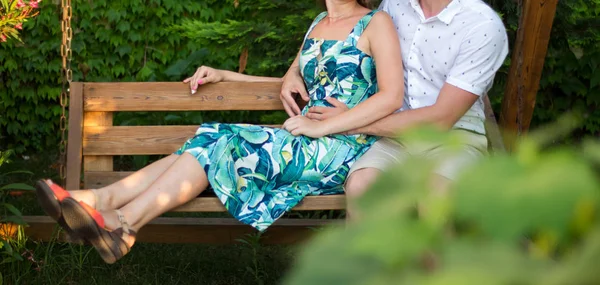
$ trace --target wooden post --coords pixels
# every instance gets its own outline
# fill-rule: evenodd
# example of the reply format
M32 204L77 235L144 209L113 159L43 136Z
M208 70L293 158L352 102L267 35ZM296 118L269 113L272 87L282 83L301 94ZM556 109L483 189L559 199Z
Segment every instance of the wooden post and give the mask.
M508 150L512 149L517 136L526 132L529 128L532 116L547 49L558 0L522 0L522 9L516 41L512 56L510 72L508 78L502 105L502 109L500 117L500 125L505 132L504 141Z
M92 156L84 154L83 155L84 171L101 171L108 172L113 171L113 156L109 155L103 156L105 155ZM84 132L86 127L93 126L91 127L104 126L112 126L113 122L113 112L84 112ZM84 180L84 189L89 189L91 185L88 185L88 182ZM85 142L83 147L85 148Z
M73 190L80 189L82 157L82 140L83 118L83 83L79 82L73 82L71 85L71 94L69 108L69 126L67 152L66 173L66 189Z

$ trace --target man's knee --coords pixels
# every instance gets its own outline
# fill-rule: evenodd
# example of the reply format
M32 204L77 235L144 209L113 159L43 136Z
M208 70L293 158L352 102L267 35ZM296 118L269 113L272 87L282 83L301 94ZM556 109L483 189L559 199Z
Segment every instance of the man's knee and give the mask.
M353 172L347 179L345 186L345 192L348 196L353 198L358 197L365 193L366 191L379 175L381 171L375 168L364 168Z
M448 194L448 191L451 185L452 181L452 180L446 177L439 174L434 174L431 179L430 184L430 186L435 194L444 195Z

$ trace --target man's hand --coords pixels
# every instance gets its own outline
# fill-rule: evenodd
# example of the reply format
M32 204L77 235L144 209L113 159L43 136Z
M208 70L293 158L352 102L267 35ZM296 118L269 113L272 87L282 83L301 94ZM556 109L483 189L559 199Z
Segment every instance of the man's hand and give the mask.
M283 82L281 90L280 97L287 114L291 117L302 114L299 107L294 98L294 94L300 94L302 100L308 102L309 99L307 91L302 78L299 71L299 67L292 67L286 74L283 79Z
M287 119L283 125L283 128L295 136L303 135L314 138L319 138L325 136L327 134L324 122L312 120L302 115L298 115Z
M191 91L191 95L195 93L199 85L210 83L216 83L224 80L224 76L221 70L205 66L200 66L197 70L193 76L188 78L183 81L185 83L189 83Z
M328 98L324 99L334 107L324 107L316 106L310 108L306 116L311 119L320 121L328 119L344 112L348 110L348 107L343 103L336 99L331 97L326 97Z

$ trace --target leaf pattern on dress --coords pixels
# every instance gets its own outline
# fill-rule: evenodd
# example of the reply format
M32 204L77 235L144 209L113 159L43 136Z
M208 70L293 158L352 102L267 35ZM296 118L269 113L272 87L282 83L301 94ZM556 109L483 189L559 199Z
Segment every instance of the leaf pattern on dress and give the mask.
M352 165L375 141L377 137L361 135L332 135L316 139L303 136L294 136L282 129L243 124L229 124L211 123L201 125L193 138L189 139L175 154L187 152L194 156L205 169L209 181L219 199L233 216L242 222L262 231L296 205L307 195L338 194L343 192L343 184ZM346 41L306 39L300 57L301 72L310 95L310 101L302 111L303 116L311 106L331 106L324 98L332 96L352 108L377 92L375 64L371 57L356 48L355 43L375 12L375 10L362 18ZM314 21L307 35L318 22L326 16L323 12Z

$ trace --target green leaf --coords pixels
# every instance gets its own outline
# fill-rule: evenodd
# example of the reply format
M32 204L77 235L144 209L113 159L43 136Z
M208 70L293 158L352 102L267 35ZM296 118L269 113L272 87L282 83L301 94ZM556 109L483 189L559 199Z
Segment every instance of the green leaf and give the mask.
M24 219L20 216L7 216L9 217L4 217L0 218L1 221L3 222L12 223L18 225L24 226L27 225L27 224Z
M10 204L6 203L2 203L1 205L7 209L9 211L15 215L20 217L22 214L17 208Z
M600 69L598 69L592 74L590 82L590 89L592 89L595 87L600 85ZM597 94L596 96L598 96Z
M493 160L488 160L471 169L457 181L453 192L457 193L456 213L459 219L473 221L480 229L491 237L503 240L517 240L534 230L549 231L554 234L560 239L564 238L570 223L574 220L575 209L584 201L597 201L597 189L599 189L595 176L588 165L568 152L557 152L529 161L520 161L515 157L499 157Z
M0 187L0 191L5 190L17 190L34 191L35 189L35 188L27 184L21 183L13 183L11 184L10 184Z

